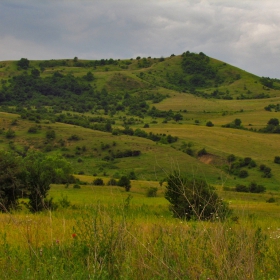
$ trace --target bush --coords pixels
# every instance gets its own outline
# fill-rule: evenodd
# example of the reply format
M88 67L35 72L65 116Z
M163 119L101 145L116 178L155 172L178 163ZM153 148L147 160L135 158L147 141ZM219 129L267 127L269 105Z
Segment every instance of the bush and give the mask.
M199 157L205 155L207 155L208 154L205 148L201 149L201 150L197 152L197 154Z
M149 197L156 197L157 195L158 188L154 187L150 187L147 189L146 196Z
M245 178L249 176L248 172L245 170L240 170L239 173L239 177L241 178Z
M119 179L118 184L118 186L124 187L127 192L130 190L131 186L131 184L129 178L127 176L123 176Z
M118 184L117 180L113 178L112 178L108 181L107 185L110 186L117 186Z
M14 131L11 129L10 129L6 132L6 136L5 134L6 138L10 139L15 137L15 131Z
M223 201L218 196L212 187L207 184L205 180L188 179L179 175L176 171L175 173L169 176L167 180L167 188L165 194L165 198L171 203L170 208L173 213L175 217L181 218L189 220L191 219L200 220L224 220L231 212L227 204Z
M272 203L276 202L276 201L274 197L271 197L265 201L268 203Z
M73 188L76 189L80 189L82 187L77 183L73 185Z
M275 156L274 161L274 163L280 164L280 156Z
M238 184L237 186L236 184L235 191L240 192L249 192L249 188L247 186Z
M249 186L249 192L254 193L262 193L266 191L266 189L263 185L259 185L254 182L251 182Z
M215 125L210 121L209 121L205 124L207 125L205 126L212 127Z
M96 178L93 182L92 184L98 186L104 186L104 184L103 179L99 178Z

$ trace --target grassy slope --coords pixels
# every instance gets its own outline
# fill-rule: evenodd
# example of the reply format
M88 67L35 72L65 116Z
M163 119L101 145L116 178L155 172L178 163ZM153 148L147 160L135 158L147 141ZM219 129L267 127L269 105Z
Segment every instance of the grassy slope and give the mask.
M42 130L36 135L31 135L26 132L32 124L27 121L20 120L18 126L12 128L16 130L17 136L14 140L15 144L21 146L31 143L34 147L43 148L45 144L45 131L49 126L57 132L56 140L63 139L68 143L66 153L76 155L71 160L76 173L81 172L88 174L121 174L134 170L141 179L153 179L164 176L160 169L169 171L179 166L190 174L196 173L206 177L215 184L218 177L227 177L219 170L179 151L182 142L192 142L196 151L204 147L212 155L224 158L232 153L240 157L252 157L259 164L263 163L271 167L274 175L272 179L263 179L256 169L250 171L250 176L241 182L256 180L261 182L273 189L277 189L280 181L280 176L277 165L273 163L274 156L278 155L279 146L278 141L279 135L265 135L243 130L226 129L221 126L234 120L240 118L244 127L258 129L265 126L269 118L277 118L279 113L265 111L264 107L272 103L277 104L280 100L280 90L264 89L258 77L235 67L211 58L211 63L217 67L220 75L224 77L224 83L218 87L219 91L228 91L234 100L206 99L187 93L181 93L175 90L167 89L170 85L166 78L167 73L183 73L180 66L181 56L166 58L161 63L159 59L147 59L151 65L146 68L138 68L138 60L124 60L118 61L118 65L110 65L87 68L62 66L45 69L42 76L46 77L56 71L60 71L65 74L70 73L76 76L83 76L90 70L96 78L92 83L99 90L106 87L109 92L135 92L150 91L168 94L168 98L157 104L151 104L162 110L180 111L185 119L178 124L172 121L162 125L162 119L153 119L146 117L142 123L150 123L150 127L146 131L171 134L179 137L179 142L173 145L177 150L167 145L158 144L142 138L123 136L113 136L109 134L61 124L44 124ZM142 155L138 158L124 158L108 163L101 160L108 152L100 149L101 142L111 145L114 140L117 144L114 149L122 150L127 148L142 150ZM3 79L7 79L11 76L19 73L15 62L1 62L0 74ZM235 100L240 94L246 94L248 90L252 92L247 96L264 92L269 94L272 98L262 99ZM82 140L75 142L67 142L68 137L73 134L82 135ZM5 148L9 141L2 134L0 147ZM76 154L77 147L86 146L87 151L79 155ZM7 129L9 125L9 121L4 122L8 115L3 115L1 126ZM229 177L228 184L232 185L241 180ZM197 89L209 94L217 88ZM209 119L216 125L211 128L204 126ZM39 67L40 61L31 61L31 66ZM115 115L116 124L120 127L119 115ZM241 78L237 80L232 78L239 74ZM62 149L57 144L52 143L58 150ZM142 124L130 126L143 128ZM195 121L199 121L199 125L194 125ZM80 157L83 162L77 162ZM153 124L152 120L158 122Z

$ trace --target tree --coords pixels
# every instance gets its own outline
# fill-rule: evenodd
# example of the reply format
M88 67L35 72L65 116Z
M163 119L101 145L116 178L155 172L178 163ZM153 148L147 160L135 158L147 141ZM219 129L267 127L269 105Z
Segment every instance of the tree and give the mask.
M21 58L17 63L18 67L22 69L27 70L29 66L29 60L26 58Z
M173 119L177 122L181 120L183 120L183 116L179 113L178 113L174 115Z
M267 124L269 125L278 126L279 124L279 120L277 118L273 118L269 120Z
M118 184L118 186L124 187L127 192L129 192L130 188L131 188L131 184L130 180L127 176L123 176L119 179Z
M22 166L21 161L22 161L21 157L15 155L9 152L4 151L0 151L0 211L4 212L12 209L16 209L18 206L18 199L20 198L23 191L23 186L20 179L22 174Z
M24 183L28 191L29 203L28 205L30 210L33 212L41 211L48 208L48 202L47 197L51 182L52 183L65 183L69 180L70 176L72 170L70 164L62 157L57 155L49 156L43 153L39 152L31 152L23 159L24 171Z
M182 218L188 220L192 219L199 220L212 220L217 219L224 220L231 212L226 203L220 199L212 187L207 184L204 180L190 179L181 176L178 172L175 172L169 176L167 180L167 185L165 194L165 198L171 203L170 208L173 213L174 217Z
M207 125L205 126L212 127L215 125L210 121L209 121L205 124Z
M236 119L234 120L234 124L236 127L240 127L242 122L240 119Z
M89 82L94 80L94 74L93 76L92 72L89 71L86 75L83 76L84 80L89 81Z

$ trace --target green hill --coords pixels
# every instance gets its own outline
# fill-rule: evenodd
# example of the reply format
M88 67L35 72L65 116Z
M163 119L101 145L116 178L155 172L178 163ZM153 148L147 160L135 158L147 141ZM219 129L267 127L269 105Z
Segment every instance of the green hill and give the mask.
M201 53L197 54L186 52L178 56L172 55L167 58L141 58L122 60L105 59L95 60L68 59L43 61L31 61L27 59L0 62L0 92L1 120L0 149L13 149L23 155L29 149L35 149L50 153L59 152L72 162L76 173L92 175L119 176L133 171L140 180L162 180L169 171L179 168L190 175L200 176L217 185L233 187L237 184L248 184L254 180L272 190L278 190L280 180L279 165L273 161L279 155L279 125L267 125L270 119L278 119L280 98L280 80L259 77ZM271 170L268 176L261 170L263 165ZM229 162L228 157L235 154L235 163ZM245 163L251 160L256 166ZM234 121L239 119L239 125Z

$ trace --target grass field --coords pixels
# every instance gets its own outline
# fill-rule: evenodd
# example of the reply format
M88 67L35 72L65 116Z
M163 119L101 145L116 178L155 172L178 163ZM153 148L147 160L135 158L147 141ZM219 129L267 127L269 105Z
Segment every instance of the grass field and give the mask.
M125 192L121 187L98 187L84 184L80 189L73 189L71 184L67 189L62 185L53 185L49 194L58 202L64 197L71 203L67 208L60 207L55 211L48 211L37 214L30 214L24 211L0 215L0 229L1 235L0 279L166 279L278 279L280 263L279 246L280 228L279 203L265 203L270 194L250 195L219 191L222 196L230 202L230 206L234 211L234 218L224 222L187 222L173 218L168 209L168 204L163 195L163 188L159 187L158 182L133 181L130 193ZM158 186L159 190L158 197L150 198L145 196L147 186ZM90 183L95 177L79 176L82 181ZM275 194L277 201L279 195Z
M159 102L147 101L150 107L181 114L184 118L179 121L154 118L146 114L141 117L122 111L105 115L103 108L82 113L66 111L61 112L78 117L103 117L111 120L114 128L125 128L124 119L131 122L130 127L135 130L139 128L147 132L177 136L179 141L167 144L129 135L118 135L44 119L37 121L25 119L14 113L0 112L0 150L8 150L24 156L29 149L42 151L46 153L63 155L72 165L74 175L81 181L79 190L71 185L52 185L49 194L57 205L56 210L33 214L29 213L22 199L22 210L0 214L0 279L190 279L271 279L280 279L280 211L280 165L274 162L274 158L280 155L280 134L267 134L258 132L271 118L279 118L280 112L264 110L266 106L280 103L279 81L274 81L277 89L270 89L262 85L259 77L212 58L210 60L224 80L221 84L198 88L195 94L178 90L167 78L175 74L182 75L181 56L172 56L164 59L155 58L118 60L115 64L96 66L76 67L72 59L65 60L69 66L46 67L41 73L41 77L50 77L56 72L82 77L89 71L93 73L95 79L89 83L98 92L104 88L111 94L130 94L159 93L168 97ZM178 171L189 177L202 178L212 185L233 211L232 217L223 222L186 221L173 218L168 202L164 197L165 185L159 183L174 171ZM129 193L120 187L92 186L93 179L101 178L106 182L112 178L119 178L133 171L138 179L132 181L132 186ZM248 177L242 178L237 174L229 174L228 156L233 154L239 159L250 158L256 162L256 167L243 167L248 173ZM1 87L8 83L9 79L24 72L18 69L15 61L0 62ZM239 184L248 186L252 181L265 186L266 192L259 194L234 192L235 186ZM127 150L140 151L140 156L109 158L112 154ZM229 94L234 99L226 100L210 97L215 90ZM232 123L236 119L240 119L244 129L224 128L226 124ZM266 179L260 169L261 164L271 168L271 177ZM157 197L147 197L147 189L157 187ZM27 73L31 72L32 67L40 68L41 61L30 61L31 66ZM49 131L55 131L55 138L50 140L46 136ZM255 99L251 97L267 93L267 98ZM16 132L13 138L6 137L9 130ZM38 127L35 133L27 132L33 126ZM203 148L207 151L207 155L198 155ZM205 126L208 121L214 123L213 127ZM4 105L1 111L10 111ZM78 136L75 141L70 139L73 135ZM35 110L36 103L30 107ZM202 92L207 98L201 97Z

